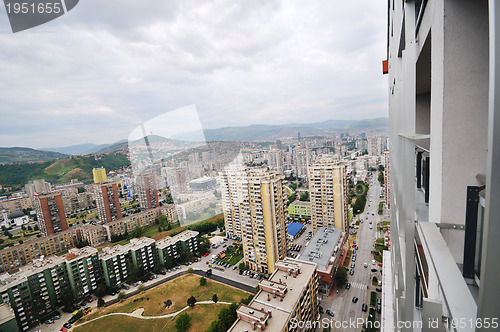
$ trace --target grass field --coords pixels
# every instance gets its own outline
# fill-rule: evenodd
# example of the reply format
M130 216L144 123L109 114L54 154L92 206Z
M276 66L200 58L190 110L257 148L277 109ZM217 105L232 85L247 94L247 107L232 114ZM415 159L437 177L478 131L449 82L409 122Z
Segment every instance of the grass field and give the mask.
M126 332L159 332L161 331L172 332L176 331L175 326L175 318L168 318L145 320L137 318L124 316L112 316L106 317L82 326L74 328L74 332L101 331ZM188 332L192 332L203 331L207 329L211 322L215 320L220 309L227 305L223 304L216 304L214 305L197 305L193 308L185 311L182 313L188 313L191 317L191 326Z
M200 276L190 274L183 276L127 299L122 302L96 311L82 318L81 322L88 321L111 312L121 312L130 313L139 308L145 308L143 316L156 316L163 315L178 311L187 305L187 299L192 295L199 301L211 300L213 294L217 294L219 301L230 302L238 302L243 298L247 297L250 293L245 292L235 288L230 287L212 280L207 280L207 285L202 287L199 285ZM169 308L165 308L164 302L169 299L173 302Z

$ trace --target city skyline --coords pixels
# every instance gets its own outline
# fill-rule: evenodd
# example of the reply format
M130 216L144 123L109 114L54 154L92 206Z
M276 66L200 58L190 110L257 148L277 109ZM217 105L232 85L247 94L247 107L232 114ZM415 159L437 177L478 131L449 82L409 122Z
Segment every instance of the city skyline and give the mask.
M302 122L318 122L330 119L361 119L387 116L386 80L381 73L381 61L385 55L385 29L386 11L384 6L366 1L362 4L328 4L316 2L306 4L254 3L249 4L217 3L181 3L155 4L154 11L145 4L126 1L101 3L86 1L58 19L35 28L14 34L6 33L9 27L5 11L0 12L1 41L4 46L0 56L0 65L4 70L0 97L2 102L0 140L2 146L50 147L55 137L63 137L66 145L86 143L112 143L124 138L137 126L164 113L192 104L196 105L203 129L254 124L278 124Z

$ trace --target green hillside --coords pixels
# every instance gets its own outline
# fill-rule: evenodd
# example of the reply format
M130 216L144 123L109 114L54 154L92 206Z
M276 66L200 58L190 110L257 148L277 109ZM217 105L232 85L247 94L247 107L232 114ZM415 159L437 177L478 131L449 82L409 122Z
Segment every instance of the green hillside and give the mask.
M44 151L21 147L0 147L0 164L7 164L17 162L34 162L54 160L55 159L68 157L68 155L56 152Z
M21 186L35 179L44 179L54 184L68 182L72 179L77 179L88 182L92 181L92 169L95 167L103 167L108 171L115 170L131 165L126 155L120 154L109 154L107 155L102 155L101 159L97 160L92 156L81 156L55 160L33 164L28 164L0 165L0 184L4 186Z

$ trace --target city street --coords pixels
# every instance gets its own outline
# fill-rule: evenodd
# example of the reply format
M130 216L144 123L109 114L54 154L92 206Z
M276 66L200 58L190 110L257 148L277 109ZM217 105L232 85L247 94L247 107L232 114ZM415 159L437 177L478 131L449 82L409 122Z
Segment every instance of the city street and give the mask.
M361 308L364 302L369 307L369 298L371 290L375 290L375 286L371 286L371 278L376 275L380 280L380 266L372 264L373 257L371 253L375 240L382 235L376 228L378 222L383 220L388 220L388 216L378 215L378 203L382 200L379 198L381 187L375 174L370 177L370 187L367 197L367 201L364 212L352 219L354 224L359 218L360 222L358 231L355 235L350 237L351 250L354 239L359 247L356 253L357 257L355 262L352 261L352 254L349 264L349 270L353 263L355 264L354 271L354 275L348 275L348 281L351 285L349 291L344 287L331 297L324 297L321 304L325 312L328 308L335 313L334 321L349 322L367 318L368 312L363 312ZM354 328L336 328L335 331L359 331L362 327L361 325ZM357 303L353 303L354 296L358 298ZM377 272L371 272L371 268L376 268ZM323 314L322 317L331 318L327 315ZM366 269L363 263L368 263Z

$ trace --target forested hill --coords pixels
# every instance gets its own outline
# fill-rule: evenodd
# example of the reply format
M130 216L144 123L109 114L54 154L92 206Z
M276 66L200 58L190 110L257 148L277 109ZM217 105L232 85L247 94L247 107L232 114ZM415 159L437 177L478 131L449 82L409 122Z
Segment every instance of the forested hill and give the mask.
M72 179L77 179L85 182L89 182L93 179L92 170L95 167L104 167L107 172L129 166L130 162L125 154L108 154L106 155L100 155L100 159L96 160L93 156L80 156L37 163L26 163L18 164L0 165L0 185L4 186L23 186L27 183L35 179L44 179L54 184L68 182Z

